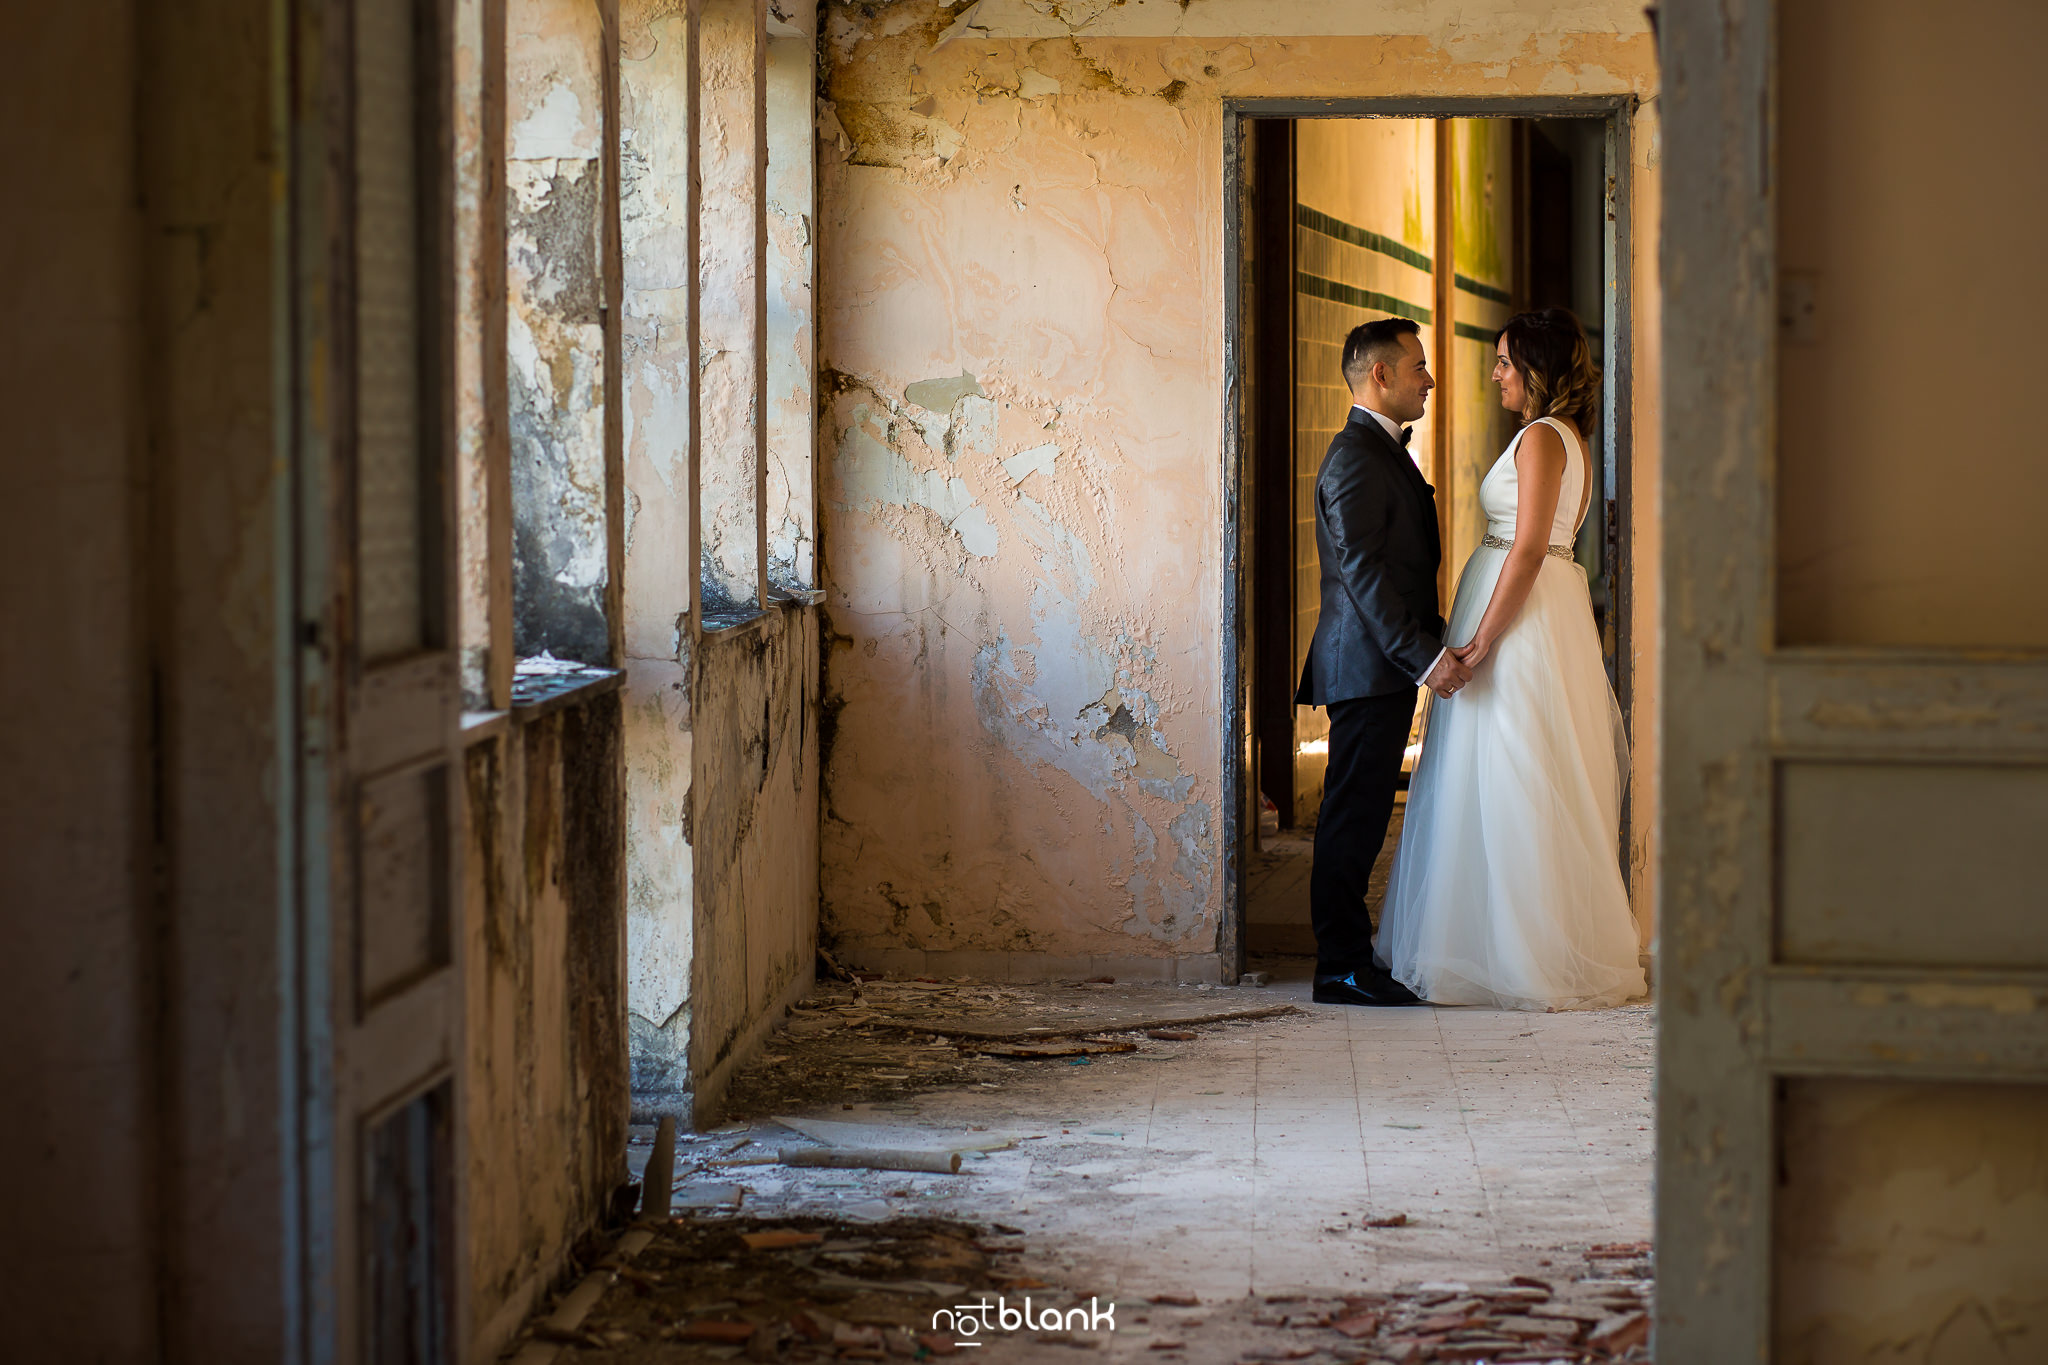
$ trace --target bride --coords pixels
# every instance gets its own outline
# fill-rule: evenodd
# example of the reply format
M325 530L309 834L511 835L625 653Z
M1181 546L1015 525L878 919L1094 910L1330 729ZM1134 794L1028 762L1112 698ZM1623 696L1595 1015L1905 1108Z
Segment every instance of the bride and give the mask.
M1619 870L1617 843L1626 740L1603 666L1584 574L1571 549L1590 506L1592 480L1581 432L1596 415L1599 377L1583 330L1571 312L1555 308L1514 316L1498 337L1494 378L1505 406L1525 423L1479 486L1489 531L1460 576L1446 638L1474 675L1456 697L1433 699L1374 949L1395 977L1429 1002L1523 1009L1568 1009L1616 1004L1646 993L1636 930Z

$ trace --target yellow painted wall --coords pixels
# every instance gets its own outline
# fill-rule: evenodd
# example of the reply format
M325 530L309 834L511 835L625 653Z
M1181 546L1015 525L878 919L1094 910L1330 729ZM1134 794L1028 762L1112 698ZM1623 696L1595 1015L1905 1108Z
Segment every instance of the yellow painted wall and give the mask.
M1445 554L1451 584L1486 532L1486 519L1478 504L1478 486L1520 424L1500 407L1498 387L1491 380L1494 352L1492 335L1512 314L1503 297L1513 292L1512 124L1506 120L1459 119L1452 126L1453 274L1481 288L1455 287L1452 327L1468 329L1453 336L1450 404L1452 430L1450 467L1437 495L1449 512Z
M1315 288L1297 289L1295 404L1296 519L1295 540L1296 585L1295 672L1303 666L1319 613L1320 570L1315 543L1313 485L1330 440L1349 418L1351 397L1341 373L1342 341L1353 327L1394 314L1389 299L1425 317L1433 316L1433 276L1427 264L1435 252L1435 133L1433 120L1309 119L1296 124L1296 200L1301 209L1295 228L1296 271L1383 298L1372 301L1332 299ZM1322 796L1323 757L1310 754L1296 765L1296 806L1298 823L1311 824ZM1297 742L1308 743L1328 736L1327 711L1298 707ZM1410 449L1427 471L1434 404L1415 428ZM1434 321L1420 324L1424 353L1434 355Z

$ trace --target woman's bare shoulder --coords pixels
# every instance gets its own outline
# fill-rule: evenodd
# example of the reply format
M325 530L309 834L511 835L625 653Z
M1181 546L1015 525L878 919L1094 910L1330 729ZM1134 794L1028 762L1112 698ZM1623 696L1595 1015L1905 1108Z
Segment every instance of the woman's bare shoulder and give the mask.
M1515 450L1516 464L1523 469L1562 471L1566 460L1566 451L1563 439L1559 432L1545 421L1538 421L1530 424L1523 432Z

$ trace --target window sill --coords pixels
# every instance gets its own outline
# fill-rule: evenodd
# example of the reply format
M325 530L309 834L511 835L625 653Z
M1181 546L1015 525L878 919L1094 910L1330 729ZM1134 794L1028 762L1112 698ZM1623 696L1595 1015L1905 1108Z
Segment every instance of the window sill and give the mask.
M546 659L520 660L515 667L511 693L511 719L519 723L526 723L615 690L622 686L624 676L621 671Z
M701 635L707 639L721 641L739 638L756 629L762 628L777 610L814 607L823 602L823 590L807 589L788 590L777 588L771 589L766 607L717 612L705 612L701 622Z
M460 742L465 748L500 737L507 731L510 719L509 710L488 710L484 711L464 711L461 716L460 727Z

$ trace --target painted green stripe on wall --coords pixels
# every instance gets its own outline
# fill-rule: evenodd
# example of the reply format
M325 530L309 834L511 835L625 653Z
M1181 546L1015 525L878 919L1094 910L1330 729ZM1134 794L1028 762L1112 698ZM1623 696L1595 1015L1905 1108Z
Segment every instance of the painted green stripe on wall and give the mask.
M1454 282L1456 287L1471 293L1480 298L1505 306L1512 306L1512 298L1508 292L1472 279L1462 274L1454 274Z
M1433 262L1428 256L1393 239L1342 221L1297 202L1296 211L1297 225L1347 243L1383 254L1410 266L1428 272L1433 271Z
M1412 319L1426 325L1432 320L1430 310L1381 293L1361 289L1304 272L1296 272L1297 292L1362 309L1374 310Z
M1493 345L1496 340L1496 329L1484 328L1464 322L1455 322L1454 327L1454 336L1470 339Z

